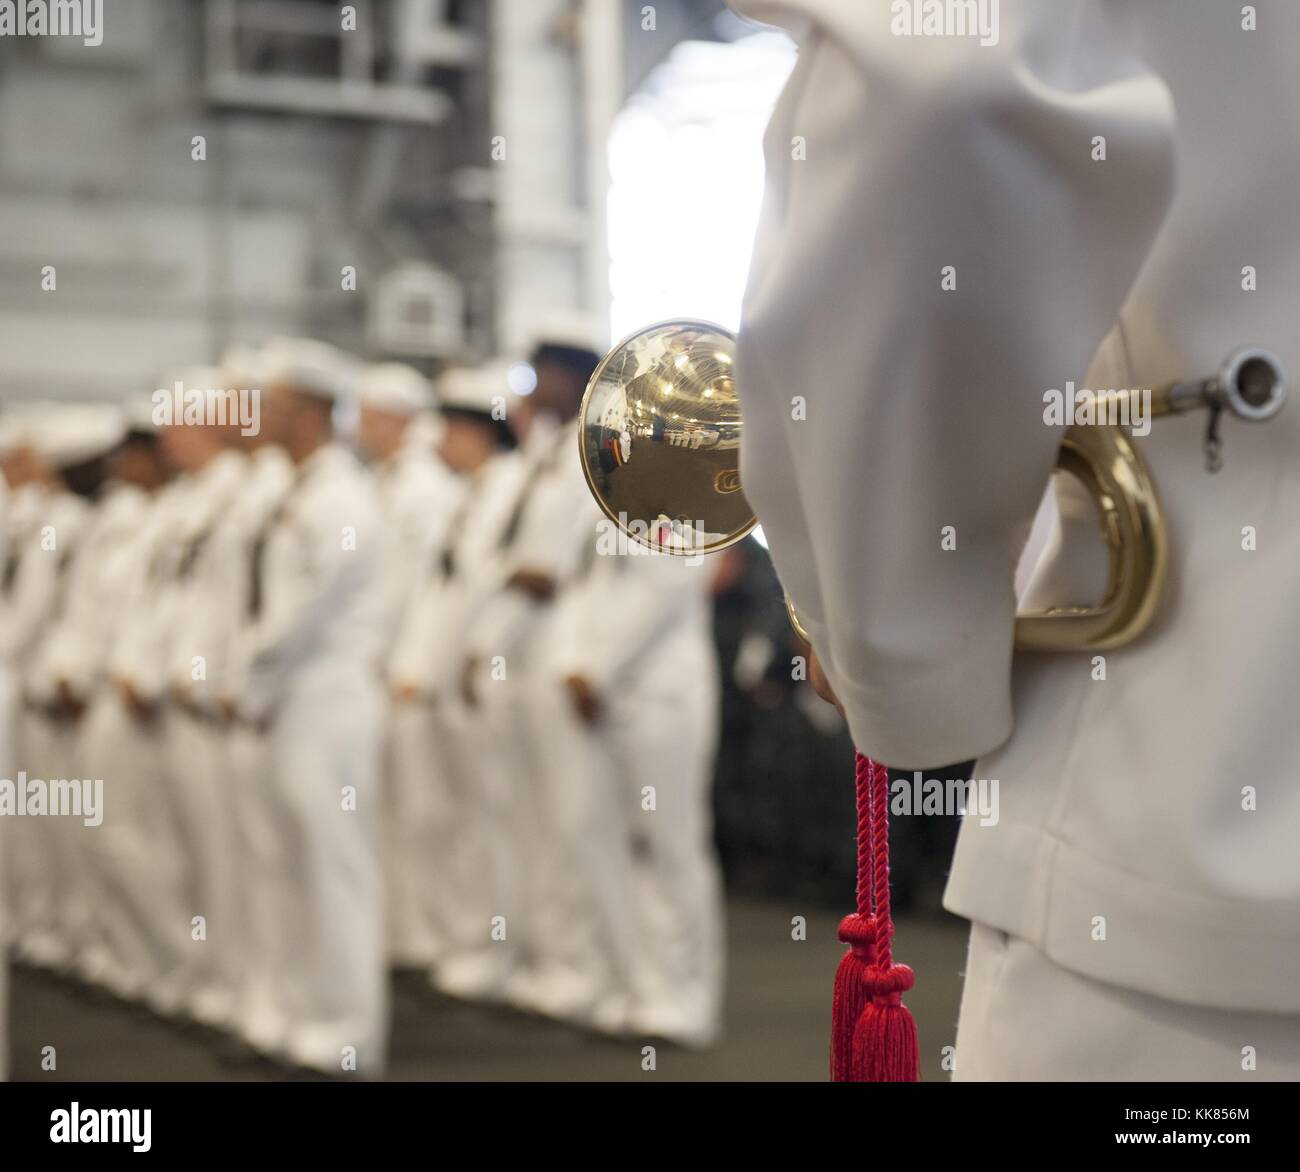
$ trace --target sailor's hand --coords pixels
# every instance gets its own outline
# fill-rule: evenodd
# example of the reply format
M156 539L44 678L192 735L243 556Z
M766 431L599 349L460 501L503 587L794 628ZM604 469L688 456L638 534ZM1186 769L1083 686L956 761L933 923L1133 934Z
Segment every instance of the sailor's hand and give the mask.
M238 699L227 697L218 702L222 717L230 723L264 737L269 733L274 723L274 711L259 715L252 715Z
M522 591L535 601L543 602L552 600L556 591L556 580L548 574L540 571L528 569L519 569L513 573L507 583L509 587Z
M174 703L192 717L199 718L203 715L202 710L195 698L193 689L186 683L175 683L171 689L171 696Z
M835 707L843 716L843 709L822 667L815 651L809 646L808 651L809 681L818 696Z
M132 681L124 677L116 677L114 681L119 697L132 717L140 723L152 723L157 716L158 708L156 703L145 698Z
M60 711L60 715L75 721L79 719L85 710L85 701L77 694L70 681L65 678L60 678L56 684L57 703Z
M422 699L422 693L419 685L409 680L396 680L390 687L391 696L394 702L400 704L416 704Z
M463 664L460 679L460 687L461 695L466 705L472 709L477 709L479 702L479 698L477 690L477 679L480 663L477 657L470 656L466 658Z
M565 678L564 685L577 716L585 724L591 726L599 721L602 710L602 703L591 681L578 673Z

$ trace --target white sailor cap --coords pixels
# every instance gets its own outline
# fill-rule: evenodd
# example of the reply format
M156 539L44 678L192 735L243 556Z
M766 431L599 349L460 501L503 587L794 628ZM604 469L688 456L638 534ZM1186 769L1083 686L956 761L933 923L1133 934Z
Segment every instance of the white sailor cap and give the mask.
M24 419L11 408L0 415L0 455L26 447L29 443L30 428Z
M38 399L20 399L10 402L6 402L0 412L0 418L6 425L19 431L25 431L50 414L66 404L60 400Z
M65 408L66 404L46 400L24 399L6 405L0 416L0 452L9 452L27 448L38 450L39 433L54 414Z
M33 448L51 465L61 468L70 467L106 455L119 445L126 435L126 421L120 410L112 404L51 404L30 422L29 439Z
M265 364L261 373L264 388L283 383L298 392L335 403L346 397L354 383L358 364L354 358L333 345L311 339L277 337L268 342L261 356Z
M162 386L153 394L151 420L159 425L202 424L224 419L227 412L227 386L230 380L228 371L220 366L196 365L174 368L164 373L160 381Z
M222 353L217 363L226 373L226 381L233 387L251 389L263 387L265 383L266 357L265 349L244 343L236 343L227 347Z
M361 405L396 415L408 416L432 409L434 405L434 396L429 380L413 367L399 363L384 363L368 367L360 377L358 388Z
M438 381L438 397L440 406L445 410L457 410L489 414L510 397L506 366L498 361L475 367L453 367L444 372Z

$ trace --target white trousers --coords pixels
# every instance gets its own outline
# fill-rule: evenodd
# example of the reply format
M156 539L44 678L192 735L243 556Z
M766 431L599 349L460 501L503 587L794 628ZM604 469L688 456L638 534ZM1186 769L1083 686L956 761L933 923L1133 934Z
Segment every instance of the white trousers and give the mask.
M1057 966L1029 943L976 922L972 927L957 1034L955 1081L1294 1081L1300 1079L1300 1016L1239 1011L1178 1003L1094 980Z
M717 731L715 695L698 687L687 689L652 688L618 696L610 703L607 734L615 761L610 783L617 782L630 839L630 874L635 947L631 984L634 1019L640 1029L696 1044L710 1044L720 1032L725 958L725 935L722 882L714 844L711 793Z
M389 704L384 747L382 828L389 959L397 965L428 967L446 950L446 942L438 933L436 891L443 859L438 856L442 846L437 839L438 803L446 801L437 767L437 747L433 716L428 706L420 703Z
M497 858L496 871L511 933L509 953L512 966L537 973L568 965L573 960L570 945L580 953L585 946L577 942L591 930L587 904L577 908L567 905L568 877L585 864L566 817L571 813L567 795L599 784L606 772L593 780L591 758L574 739L578 735L557 683L547 695L546 682L522 671L507 681L486 684L481 712L484 731L483 767L492 777L492 791L498 801L494 834L507 848Z
M531 853L530 891L536 896L528 911L533 960L545 980L568 987L570 997L592 1009L609 997L627 998L636 956L636 911L631 883L628 826L632 816L632 789L627 779L619 775L607 736L580 723L559 680L536 682L529 692L526 721L534 736L534 765L516 780L531 791L528 802L545 838Z
M235 951L239 960L240 975L236 985L235 1023L241 1035L256 1048L272 1053L282 1048L289 1029L289 1020L278 996L278 950L283 930L279 917L276 886L281 880L284 845L277 830L276 807L268 737L237 725L228 731L225 747L233 809L234 846L240 869L237 897Z
M539 786L552 844L550 857L563 863L541 886L548 898L537 910L543 967L567 972L574 988L586 987L592 1003L611 997L625 998L631 1028L698 1044L712 1042L720 1028L724 938L721 884L712 838L710 783L716 732L710 697L695 690L615 692L595 729L579 723L558 680L532 688L533 724L541 736L535 755L539 768L521 780Z
M189 896L190 860L186 857L161 721L143 725L131 718L111 688L100 691L85 718L85 755L104 782L103 824L86 834L89 873L94 886L94 948L98 961L98 979L120 996L141 997L160 1012L179 1011L190 968L193 946L190 920L193 904Z
M269 818L274 855L262 860L268 871L257 877L250 899L266 903L274 918L270 968L275 1002L288 1025L284 1051L297 1063L334 1073L356 1069L371 1076L381 1073L386 1060L388 997L382 874L379 861L378 782L382 700L376 687L316 678L308 688L290 689L266 738L269 779L267 804L260 807Z
M11 932L16 943L32 959L52 948L56 942L57 868L54 861L58 858L57 832L50 817L28 817L14 820L10 828L7 863L12 914ZM50 779L55 751L55 740L52 723L42 715L17 706L14 720L14 780L20 771L33 778ZM43 959L53 963L53 955Z
M210 1024L226 1020L233 1008L238 977L238 884L240 879L227 759L224 750L225 730L182 711L170 711L165 718L165 737L168 755L168 778L175 798L190 880L189 893L192 902L187 919L203 916L204 931L189 949L190 971L189 1006L197 1019Z
M430 770L432 812L430 846L435 866L430 897L435 929L442 950L437 962L441 971L466 963L492 975L491 984L503 977L508 967L508 952L497 934L500 916L506 915L504 866L508 844L503 840L504 797L497 789L498 774L485 761L484 740L487 730L480 710L471 711L457 701L445 698L432 711L432 756Z

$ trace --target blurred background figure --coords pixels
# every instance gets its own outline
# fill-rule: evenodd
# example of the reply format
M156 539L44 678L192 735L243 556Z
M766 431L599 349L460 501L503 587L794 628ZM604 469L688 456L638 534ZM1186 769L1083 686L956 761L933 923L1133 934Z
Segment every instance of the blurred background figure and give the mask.
M433 412L434 396L429 380L408 364L386 363L370 367L360 379L358 442L375 475L382 517L383 541L380 572L383 597L383 635L377 669L382 679L395 652L409 605L428 581L430 564L443 548L464 490L457 472L438 454L437 441L445 427ZM428 829L429 787L423 748L419 743L422 723L420 710L389 697L386 716L383 779L383 862L386 888L388 945L391 962L401 967L428 967L435 955L431 923L425 911L430 880ZM407 740L415 738L414 752L408 751Z
M576 929L569 917L582 909L558 909L555 872L575 864L555 834L556 793L546 784L548 756L561 755L546 724L538 724L535 699L540 685L538 654L547 642L558 593L579 573L599 516L573 455L577 449L577 410L588 380L599 359L589 325L570 322L549 325L541 331L528 360L536 383L510 416L526 468L495 547L475 589L462 652L458 702L477 749L466 744L465 755L477 753L484 787L493 803L495 870L500 879L500 910L511 934L507 949L496 948L504 994L517 1006L560 1016L590 1012L591 992L547 986L556 932L545 913L560 914L565 934Z
M604 998L592 1009L599 1028L659 1037L695 1047L711 1044L720 1033L724 934L711 809L711 779L717 743L718 690L716 656L711 639L709 567L686 559L634 550L589 558L588 572L565 599L539 705L552 732L543 764L560 826L555 856L574 860L565 869L567 898L552 905L569 913L568 929L557 932L571 969L570 981L604 979Z
M171 521L153 599L155 611L151 625L154 661L148 670L150 698L160 704L167 761L185 856L189 861L189 919L203 917L187 952L190 972L184 993L187 1011L202 1024L225 1025L233 1011L238 954L234 946L237 888L239 881L233 813L223 781L226 765L214 709L200 688L219 659L217 635L227 639L232 632L215 629L221 609L222 551L214 536L241 489L244 469L240 455L229 447L225 422L227 374L221 367L190 367L174 373L164 385L180 388L203 410L194 419L174 418L162 431L163 448L178 473L178 514Z
M277 992L281 976L277 951L280 930L276 905L258 877L276 874L277 859L286 848L277 833L275 780L271 767L269 741L261 728L238 720L242 664L238 654L244 634L255 624L263 602L263 562L271 528L295 476L288 453L265 426L226 426L225 443L241 464L241 487L214 531L206 630L206 679L191 681L191 694L203 711L213 715L233 826L233 843L239 870L234 892L235 920L228 938L231 951L241 959L233 993L231 1031L260 1055L281 1055L285 1023ZM259 348L242 345L227 347L221 362L228 387L259 402L286 340L278 336Z
M100 746L91 740L100 697L110 690L108 676L115 626L104 621L104 614L122 614L135 570L134 543L146 516L151 495L167 478L167 469L152 428L140 416L139 404L132 402L124 413L107 407L98 424L106 450L103 486L97 491L84 534L67 569L69 583L62 611L54 618L43 649L40 690L55 697L65 714L64 741L69 756L58 776L94 777L90 762L97 759ZM96 982L106 977L99 962L99 916L95 907L103 902L103 871L95 866L84 824L74 819L52 820L59 846L57 863L63 900L57 926L62 964Z
M141 665L140 654L151 644L150 621L163 587L164 559L174 524L181 520L177 466L165 451L160 428L153 423L151 399L142 392L126 404L128 433L112 464L116 487L110 503L121 524L98 570L95 615L87 614L86 623L103 640L97 674L86 681L89 697L80 750L82 770L102 778L108 795L102 827L82 838L96 895L91 939L80 964L84 977L120 998L143 1001L161 1013L179 1012L189 956L188 852L184 848L164 729L159 717L160 689ZM104 613L120 616L117 622L104 623Z
M498 554L530 470L506 421L508 396L501 368L491 363L478 370L453 370L444 376L439 388L445 429L441 449L444 460L465 479L464 493L442 544L426 568L427 577L412 596L389 671L395 702L421 710L401 717L411 735L403 741L401 764L426 791L430 819L427 922L434 939L431 979L435 987L456 997L498 997L508 968L499 923L505 882L502 870L506 853L493 777L483 769L484 747L477 735L477 715L461 696L467 626L492 583Z
M85 601L79 572L93 559L79 560L93 539L98 518L94 502L107 477L107 458L121 438L124 424L114 406L46 406L31 423L30 445L19 459L18 484L30 489L36 524L18 545L2 651L16 667L20 694L16 759L19 770L42 780L79 777L76 746L77 727L84 708L84 696L74 691L59 668L60 634ZM79 883L79 860L70 848L73 818L35 817L15 839L12 896L19 953L34 964L59 969L71 966L83 941L85 886Z
M250 901L269 910L274 933L258 942L269 949L273 1010L279 1018L274 1050L299 1066L327 1071L381 1071L386 1051L387 1005L377 810L381 724L380 692L374 673L382 638L383 601L379 576L383 534L377 498L354 456L334 440L332 412L353 377L350 361L326 344L294 340L281 343L267 363L263 426L294 464L294 478L268 525L252 564L253 621L239 636L235 719L265 738L276 854L250 875Z

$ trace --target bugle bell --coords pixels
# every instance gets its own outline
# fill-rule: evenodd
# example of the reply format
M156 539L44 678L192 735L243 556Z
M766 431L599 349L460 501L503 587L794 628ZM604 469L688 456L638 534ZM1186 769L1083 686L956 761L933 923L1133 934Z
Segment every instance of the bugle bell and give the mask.
M741 400L734 376L735 337L729 330L704 320L680 319L657 323L622 340L604 357L587 386L580 413L580 455L587 482L603 513L631 539L656 550L680 554L718 551L742 539L757 523L740 484ZM1107 584L1100 603L1017 615L1016 647L1023 650L1092 651L1119 648L1140 636L1159 610L1168 568L1168 537L1157 490L1139 447L1119 421L1069 425L1058 453L1057 469L1080 479L1097 507L1101 532L1111 556ZM1212 471L1218 466L1218 421L1224 411L1252 423L1274 417L1287 400L1288 381L1280 360L1266 351L1252 347L1233 352L1214 376L1172 383L1126 404L1120 400L1142 392L1126 391L1098 395L1097 420L1131 419L1130 407L1156 417L1206 408L1210 422L1206 445ZM790 618L800 636L807 638L792 606Z

